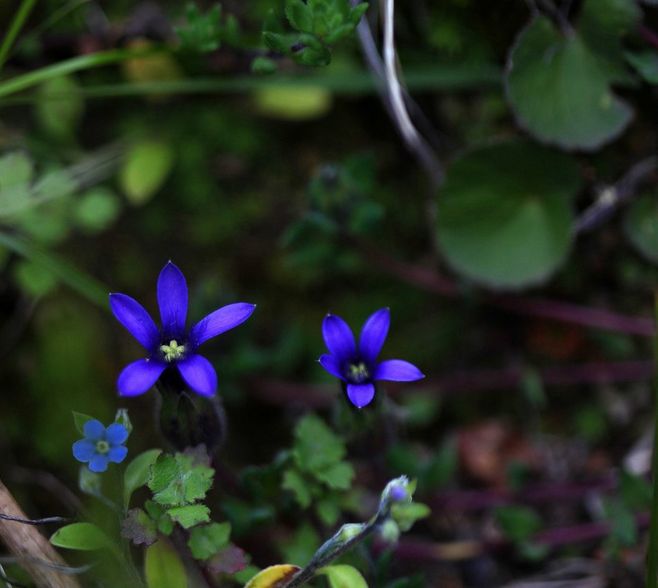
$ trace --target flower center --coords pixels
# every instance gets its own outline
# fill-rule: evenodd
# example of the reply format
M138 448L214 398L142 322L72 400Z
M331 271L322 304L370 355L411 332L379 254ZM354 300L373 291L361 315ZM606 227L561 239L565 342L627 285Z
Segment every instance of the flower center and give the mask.
M350 364L348 367L348 378L355 383L361 383L369 379L370 376L368 368L365 363L361 362L354 364Z
M164 356L165 361L170 362L180 359L184 356L186 349L185 345L180 344L175 340L171 340L168 344L164 344L160 346L160 350Z
M104 440L99 440L96 444L96 452L100 454L105 454L109 452L110 446L108 442Z

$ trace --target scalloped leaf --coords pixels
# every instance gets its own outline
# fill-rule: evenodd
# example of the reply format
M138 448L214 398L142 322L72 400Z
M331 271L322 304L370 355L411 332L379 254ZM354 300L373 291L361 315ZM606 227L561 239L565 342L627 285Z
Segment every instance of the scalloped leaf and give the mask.
M541 146L521 141L493 145L470 152L459 159L449 169L438 203L438 235L440 247L447 260L456 271L478 283L499 289L516 289L543 281L556 271L567 257L572 241L573 212L572 201L581 184L578 167L568 156Z

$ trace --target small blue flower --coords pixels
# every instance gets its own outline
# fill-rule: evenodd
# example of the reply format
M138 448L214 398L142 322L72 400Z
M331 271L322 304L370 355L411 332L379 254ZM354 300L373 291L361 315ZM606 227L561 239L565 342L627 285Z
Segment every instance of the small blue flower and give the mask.
M117 385L121 396L134 396L143 394L153 386L166 368L175 366L184 380L194 392L207 397L214 395L217 388L217 375L214 368L206 358L196 353L198 347L206 341L236 327L247 320L255 310L255 305L246 303L236 303L225 306L211 313L188 330L186 326L188 303L188 291L185 278L181 271L170 261L163 268L157 281L157 296L162 326L158 328L149 314L139 302L124 294L110 294L110 306L115 317L146 350L150 356L130 364L120 373Z
M362 328L358 347L352 331L346 322L338 316L329 314L325 318L322 325L324 341L330 353L322 355L319 360L325 370L345 383L347 396L351 403L358 408L362 408L370 403L375 396L375 380L401 381L400 382L414 381L424 378L424 374L414 365L404 360L395 359L378 362L377 358L387 337L390 324L390 312L388 308L383 308L372 314L366 321Z
M101 422L95 419L86 421L83 428L84 438L75 442L72 447L73 457L83 463L87 463L90 470L97 473L106 471L109 462L121 463L127 455L128 451L124 444L130 434L124 424L114 423L105 428Z

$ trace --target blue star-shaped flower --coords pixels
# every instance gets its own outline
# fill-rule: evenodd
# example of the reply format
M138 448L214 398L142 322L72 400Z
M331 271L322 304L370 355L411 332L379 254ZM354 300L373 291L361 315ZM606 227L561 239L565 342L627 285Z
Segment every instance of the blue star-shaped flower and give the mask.
M72 447L74 458L83 463L87 463L90 470L97 473L103 472L107 470L109 462L121 463L127 455L128 451L124 444L128 437L128 429L120 423L113 423L106 428L101 422L95 419L86 421L83 428L84 438L75 442Z
M157 296L162 325L159 330L149 314L139 302L124 294L110 294L110 306L115 317L149 353L149 357L135 361L124 368L118 379L119 394L123 396L136 396L144 393L154 385L166 368L175 366L184 380L194 392L207 397L214 395L217 388L217 374L209 361L197 353L198 347L206 341L239 325L248 319L255 309L255 305L246 303L236 303L225 306L211 313L188 330L186 326L188 299L188 292L185 278L181 271L170 261L163 268L157 281Z
M379 362L377 359L387 336L390 324L390 312L388 308L383 308L372 314L366 321L362 328L358 348L351 328L341 317L329 314L324 319L322 329L324 340L330 353L322 355L319 360L324 369L345 383L348 398L355 407L361 408L369 404L374 399L376 380L400 381L401 382L414 381L424 378L424 374L414 365L404 360L394 359Z

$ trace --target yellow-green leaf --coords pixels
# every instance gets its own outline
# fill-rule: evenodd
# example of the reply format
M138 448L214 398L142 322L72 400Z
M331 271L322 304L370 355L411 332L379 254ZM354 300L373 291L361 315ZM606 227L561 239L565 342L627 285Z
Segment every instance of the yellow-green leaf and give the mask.
M329 582L331 588L369 588L361 573L354 567L347 565L334 565L318 569L317 575L321 574L326 576Z
M130 202L136 206L146 202L160 189L169 173L173 163L173 151L169 144L159 141L147 140L135 144L129 149L120 172L119 178L122 189Z
M148 588L187 588L188 584L184 566L178 554L166 540L160 539L154 544L148 547L146 551L144 564L145 568L145 577Z
M63 548L76 550L91 551L109 547L109 540L102 530L92 523L84 522L70 524L61 528L54 533L50 539L51 544Z
M296 573L302 568L289 564L279 564L264 569L255 576L246 584L244 588L278 588L285 581L289 581L295 573Z

